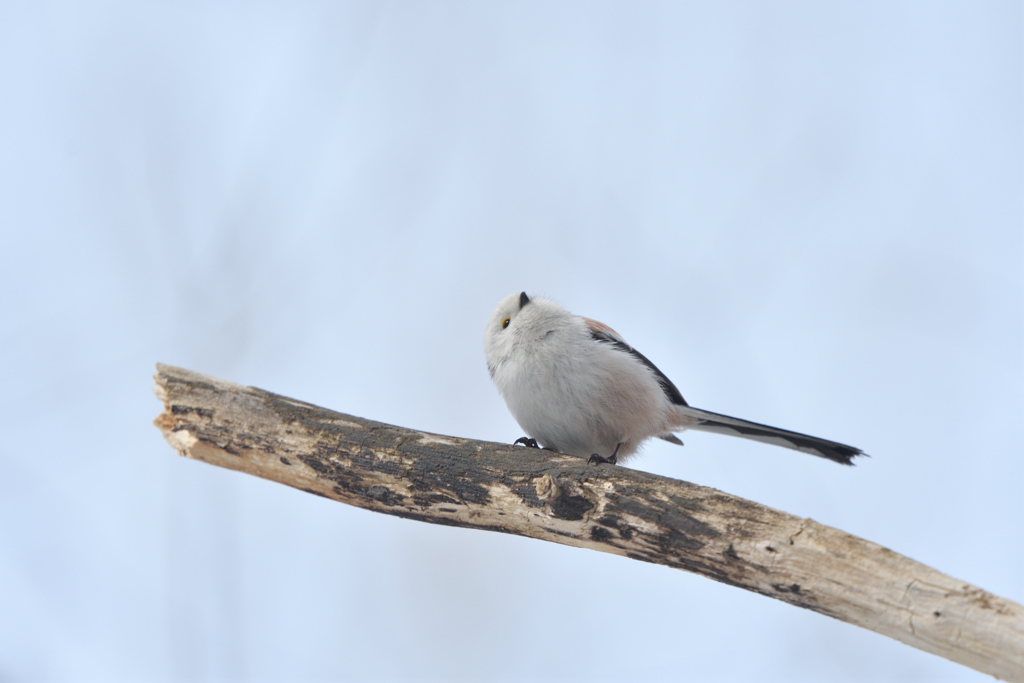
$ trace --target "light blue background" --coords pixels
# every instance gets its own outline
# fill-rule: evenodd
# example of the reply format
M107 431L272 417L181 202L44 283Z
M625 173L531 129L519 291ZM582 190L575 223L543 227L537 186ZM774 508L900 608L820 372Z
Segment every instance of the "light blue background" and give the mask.
M630 466L722 489L865 537L1009 599L1024 601L1024 15L1020 2L886 3L1 3L0 16L0 680L150 681L991 680L862 629L686 573L554 544L389 518L177 457L150 422L161 410L151 391L154 362L170 363L365 417L444 434L509 442L521 434L489 381L481 352L483 325L502 296L524 289L613 326L672 378L692 405L857 445L873 456L852 469L774 447L712 435L687 433L685 448L654 442Z

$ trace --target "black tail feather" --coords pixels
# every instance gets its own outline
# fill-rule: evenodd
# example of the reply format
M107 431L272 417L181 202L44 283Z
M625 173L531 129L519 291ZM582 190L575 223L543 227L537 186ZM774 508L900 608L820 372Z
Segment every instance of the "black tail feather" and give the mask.
M697 422L689 427L691 429L721 433L759 441L793 449L812 454L846 465L853 465L853 458L864 455L863 450L840 443L744 420L697 409L690 408L687 412L690 417L694 418Z

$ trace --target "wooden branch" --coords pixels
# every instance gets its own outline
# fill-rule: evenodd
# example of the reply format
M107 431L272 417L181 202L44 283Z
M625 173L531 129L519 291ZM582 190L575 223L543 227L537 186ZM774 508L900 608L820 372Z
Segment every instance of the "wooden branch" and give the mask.
M873 543L832 528L705 487L621 467L589 466L580 458L526 448L430 434L345 415L254 388L241 386L170 366L158 365L156 393L166 407L155 423L180 455L276 481L305 491L370 510L426 522L504 532L606 552L686 570L863 627L1001 679L1024 682L1024 608Z

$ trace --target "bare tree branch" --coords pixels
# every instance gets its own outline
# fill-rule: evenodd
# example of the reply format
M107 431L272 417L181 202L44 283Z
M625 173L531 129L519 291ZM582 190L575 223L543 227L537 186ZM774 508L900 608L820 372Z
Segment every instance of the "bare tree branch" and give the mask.
M345 415L271 393L159 364L156 391L166 408L155 422L171 445L184 456L262 477L362 508L426 522L498 531L607 552L689 571L855 624L1001 679L1024 682L1024 608L880 546L832 528L705 487L621 467L589 466L580 458L525 448L430 434Z

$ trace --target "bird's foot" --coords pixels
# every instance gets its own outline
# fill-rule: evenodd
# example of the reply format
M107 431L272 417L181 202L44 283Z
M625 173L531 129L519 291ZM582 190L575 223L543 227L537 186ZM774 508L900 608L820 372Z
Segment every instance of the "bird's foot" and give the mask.
M524 436L517 439L512 446L522 444L527 447L536 449L540 447L536 439Z
M606 458L596 453L592 454L588 460L588 465L595 464L606 464L617 465L617 455L624 442L619 442L611 455Z

